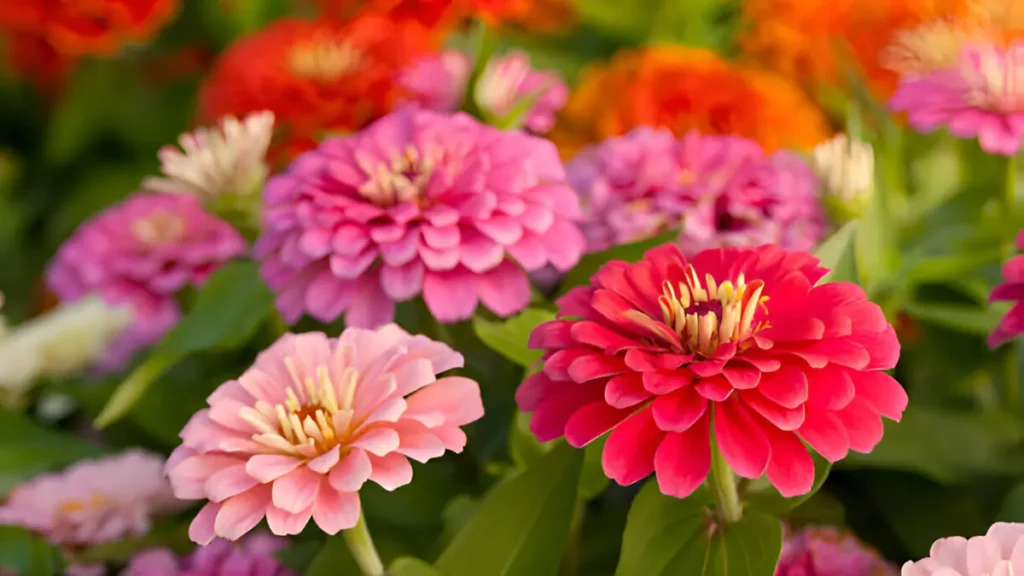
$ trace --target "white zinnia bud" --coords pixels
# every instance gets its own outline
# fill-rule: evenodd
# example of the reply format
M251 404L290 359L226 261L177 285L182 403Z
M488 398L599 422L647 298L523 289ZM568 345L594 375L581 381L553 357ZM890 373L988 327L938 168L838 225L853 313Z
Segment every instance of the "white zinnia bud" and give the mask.
M814 166L825 187L827 205L831 208L840 210L843 214L843 219L855 218L860 214L873 193L875 173L874 154L871 145L843 134L838 134L830 140L821 144L814 149L812 156Z

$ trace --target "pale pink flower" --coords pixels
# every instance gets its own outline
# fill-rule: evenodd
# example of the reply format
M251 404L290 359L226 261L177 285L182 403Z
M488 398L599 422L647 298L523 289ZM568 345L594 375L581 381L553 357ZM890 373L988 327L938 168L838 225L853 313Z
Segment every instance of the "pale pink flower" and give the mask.
M84 222L60 248L48 269L46 279L49 289L64 301L74 301L94 292L110 305L130 305L134 323L115 340L99 367L110 370L122 366L135 351L156 341L176 323L181 313L174 294L187 286L200 286L214 269L246 251L245 241L234 228L204 211L197 197L184 194L159 193L155 194L137 194Z
M830 526L817 526L804 528L793 533L787 534L775 576L895 576L899 570L876 551L868 547L851 534Z
M929 557L915 562L907 562L902 568L901 576L1011 576L1024 572L1024 524L1012 523L996 523L990 527L986 535L969 538L951 537L938 540L932 545Z
M907 112L909 123L918 131L929 132L943 126L959 138L977 138L980 145L987 153L1014 156L1024 142L1024 42L1015 42L1008 48L983 44L967 44L961 49L959 66L940 69L920 75L904 75L888 106L893 110Z
M247 537L239 543L233 543L223 540L215 540L205 546L199 547L186 558L180 559L167 549L153 549L138 554L133 558L121 576L294 576L293 572L289 570L275 558L274 553L286 547L287 540L261 533L256 533Z
M528 99L535 99L516 127L524 126L532 132L540 134L548 132L554 126L555 116L567 103L569 96L568 86L558 73L538 71L531 66L529 56L522 51L514 51L502 56L489 60L474 89L476 102L484 111L498 119L503 119Z
M459 108L465 95L466 85L471 72L472 64L469 58L459 50L450 49L416 60L398 73L398 83L406 92L409 100L429 110L440 112L454 112Z
M183 503L174 498L171 488L163 473L164 458L137 450L130 450L114 456L78 462L60 472L44 474L14 488L0 509L0 524L20 526L39 534L55 544L74 548L119 540L125 537L142 535L148 531L154 516L179 509Z
M467 441L460 427L480 418L484 414L477 382L461 377L436 378L436 374L464 365L462 355L441 343L408 334L394 324L374 330L347 328L337 340L320 333L287 334L258 356L254 365L238 379L223 384L208 399L210 407L196 414L181 433L183 443L170 457L167 467L176 496L183 499L209 500L192 523L189 536L202 545L218 536L232 541L241 537L266 517L271 531L279 536L298 534L311 518L325 533L334 534L355 525L360 515L359 489L368 479L391 491L412 481L410 458L422 462L441 456L447 450L460 453Z
M305 313L325 323L344 315L348 326L375 327L392 321L395 303L422 295L434 318L448 324L470 318L480 302L500 317L515 314L530 303L530 286L526 273L550 264L562 272L575 266L586 244L574 221L579 215L578 197L565 182L565 173L555 148L549 141L519 132L502 132L462 114L446 115L422 110L404 109L383 118L355 136L325 140L319 148L297 158L286 172L271 178L264 193L264 233L255 246L264 279L277 294L277 306L287 321L294 322Z

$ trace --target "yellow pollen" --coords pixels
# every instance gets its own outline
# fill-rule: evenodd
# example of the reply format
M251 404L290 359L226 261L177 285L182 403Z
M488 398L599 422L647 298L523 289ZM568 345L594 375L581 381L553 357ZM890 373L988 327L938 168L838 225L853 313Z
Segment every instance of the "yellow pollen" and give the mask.
M978 28L970 23L945 19L937 19L897 33L894 42L884 50L881 56L883 66L904 75L924 75L940 69L956 66L959 61L961 49L967 42L979 38L981 33Z
M434 158L430 156L423 156L413 145L408 145L401 151L395 152L390 159L390 163L381 162L369 158L364 154L356 152L355 161L362 171L367 175L368 179L360 188L360 195L381 207L390 207L402 202L416 202L422 199L423 192L431 178L436 166Z
M361 58L360 51L347 42L337 42L329 40L317 40L309 42L298 44L291 48L288 59L289 66L292 72L301 77L324 83L335 81L353 72L358 68Z
M84 511L88 509L94 509L103 507L107 503L107 499L101 493L96 493L86 500L68 500L60 504L57 509L58 513L68 514L72 514Z
M178 216L165 211L156 211L147 218L142 218L132 222L132 233L142 242L149 245L169 244L179 241L185 232L185 222Z
M667 280L663 285L663 293L658 299L664 323L680 335L683 344L689 352L707 356L712 354L720 344L728 342L740 344L768 325L767 321L754 323L756 313L759 307L767 315L767 297L761 295L764 287L763 281L757 280L747 283L741 273L735 283L728 281L718 283L712 275L706 273L703 284L691 265L685 281L674 286Z

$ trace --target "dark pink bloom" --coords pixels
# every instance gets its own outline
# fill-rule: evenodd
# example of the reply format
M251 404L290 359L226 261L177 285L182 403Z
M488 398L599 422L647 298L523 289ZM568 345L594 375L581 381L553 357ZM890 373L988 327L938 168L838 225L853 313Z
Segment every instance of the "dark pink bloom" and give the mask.
M1004 301L1014 302L1012 307L988 338L988 345L993 348L1024 333L1024 256L1015 256L1003 265L1002 271L1004 282L994 288L989 297L989 302ZM1024 250L1024 231L1020 231L1015 242L1018 249Z
M804 442L831 462L845 457L849 450L869 452L883 436L882 416L898 421L908 401L902 386L883 371L895 366L901 349L892 326L858 286L848 283L817 283L827 272L812 255L769 246L705 250L688 260L674 244L650 250L640 263L609 262L592 279L592 285L575 288L559 300L559 319L537 326L530 337L531 348L544 350L543 371L528 378L516 392L519 408L532 414L531 429L542 442L563 436L578 448L612 430L603 451L603 470L612 479L626 486L655 473L663 493L685 498L704 481L710 469L712 436L726 463L742 478L759 478L763 474L785 497L808 493L814 480L814 466Z
M156 549L143 552L134 556L122 576L294 576L293 572L284 567L274 556L275 552L286 547L288 540L256 532L238 543L234 543L224 540L215 540L205 546L199 547L186 558L181 559L168 549Z
M409 100L429 110L440 112L453 112L459 109L466 92L466 85L472 70L472 63L468 57L459 50L450 49L417 60L399 72L398 82L406 91Z
M804 528L794 533L787 535L775 576L896 576L900 573L897 568L875 551L862 543L853 535L829 526Z
M47 285L61 300L72 301L96 292L110 305L129 304L134 312L134 322L114 343L102 367L114 370L128 360L135 351L156 341L177 322L181 312L173 295L186 286L200 286L214 269L246 251L246 243L234 228L204 211L198 198L190 194L156 193L134 195L83 223L69 240L62 245L47 272Z
M447 115L421 110L405 109L385 117L354 136L325 140L318 149L300 156L286 172L271 179L265 191L265 232L256 245L265 280L278 293L277 306L289 323L306 313L327 323L344 314L349 326L376 327L392 320L395 303L422 295L435 319L447 323L470 319L480 302L501 317L521 311L530 301L530 288L526 273L550 264L564 272L577 263L585 242L574 221L580 216L577 196L568 185L556 150L550 142L519 132L502 132L462 114Z

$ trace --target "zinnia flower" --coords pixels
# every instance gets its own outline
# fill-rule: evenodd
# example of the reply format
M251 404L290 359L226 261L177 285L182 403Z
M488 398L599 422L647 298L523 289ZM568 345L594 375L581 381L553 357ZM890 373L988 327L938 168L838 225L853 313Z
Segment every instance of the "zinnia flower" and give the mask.
M374 331L348 327L337 340L320 333L287 334L256 358L255 365L238 378L222 385L209 398L210 407L195 414L181 433L183 443L171 456L166 467L178 498L209 500L190 526L190 537L199 544L207 544L216 536L235 541L256 526L266 516L271 531L277 535L299 534L311 517L319 528L331 535L355 525L360 515L359 488L369 479L391 491L412 481L410 458L422 462L465 448L466 436L460 427L483 417L483 407L477 382L452 376L436 379L435 375L463 365L463 356L445 345L422 336L411 336L393 324Z
M1015 256L1003 265L1002 272L1004 282L994 288L989 297L989 302L1004 301L1010 301L1014 304L987 339L990 347L994 348L1024 333L1024 288L1024 256ZM1024 229L1016 237L1016 247L1020 250L1024 250Z
M873 148L868 143L840 134L832 139L816 147L812 154L814 169L824 182L826 204L832 209L833 220L841 222L856 218L861 214L874 192L875 168Z
M953 134L961 138L977 138L982 149L989 153L1014 156L1024 142L1024 40L1005 48L994 45L967 45L962 49L959 67L941 69L923 76L904 76L889 103L890 109L908 112L909 123L918 131L929 132L944 126Z
M75 60L57 51L52 44L43 37L29 32L13 31L2 35L0 39L4 44L4 54L7 64L12 72L19 77L27 78L41 94L48 98L53 98L59 95L60 90L65 84L75 65Z
M471 72L472 64L469 58L462 51L449 49L436 54L420 58L399 72L398 81L407 93L405 98L427 109L442 112L454 112L461 106L466 90L466 84Z
M522 114L522 120L509 128L524 126L534 133L547 133L555 123L555 115L567 102L569 95L568 85L556 73L536 71L532 68L527 53L514 51L488 62L479 79L474 93L477 103L488 115L503 119L514 113ZM530 99L534 102L524 113L517 109Z
M1024 524L999 522L992 525L985 536L976 536L969 539L961 537L951 537L938 540L932 545L929 557L915 562L907 562L902 568L901 576L1012 576L1024 570Z
M421 25L408 21L396 21L376 15L367 15L347 23L282 19L235 43L222 54L200 91L200 116L211 122L227 115L241 116L269 109L288 136L285 142L294 150L309 149L325 133L355 131L390 111L401 94L396 78L398 70L430 51L433 43Z
M59 52L70 56L87 55L113 56L126 42L139 43L149 39L175 16L178 9L178 0L94 0L87 3L44 0L14 0L0 4L0 29L27 32L40 36L53 45Z
M177 322L181 312L173 295L185 286L200 286L214 269L247 250L244 240L230 225L204 212L197 197L181 194L136 194L83 223L58 251L47 272L47 286L64 301L74 301L90 293L97 293L110 305L130 305L135 321L115 342L101 367L115 369L127 361L133 352L156 341Z
M802 529L786 536L775 576L896 576L898 572L897 568L887 561L874 550L867 547L851 534L829 526L816 526Z
M680 246L688 256L711 246L747 246L773 242L789 249L810 250L815 246L823 230L823 217L817 194L818 182L804 160L785 151L768 156L756 142L735 136L704 136L691 132L678 141L665 129L638 128L625 136L611 138L596 146L586 148L566 165L569 181L580 194L585 217L581 227L588 240L588 250L594 252L657 235L681 226Z
M348 326L376 327L393 319L394 303L422 295L435 319L449 323L471 318L479 301L499 316L509 316L527 307L531 289L525 272L551 265L563 272L575 265L584 249L584 239L572 220L579 217L578 197L565 182L564 170L551 143L519 132L502 132L464 115L446 115L420 110L402 110L386 117L354 136L326 140L318 149L299 157L285 173L271 178L264 193L264 233L256 247L265 281L278 295L277 306L287 321L294 322L305 312L326 323L344 314Z
M707 134L731 134L753 139L770 152L783 148L810 149L828 137L829 131L822 113L797 85L781 76L732 64L709 50L668 45L619 52L610 64L585 70L551 136L565 157L570 158L583 146L600 142L609 137L623 135L640 126L666 127L679 137L692 130Z
M122 576L204 576L208 575L257 576L291 576L295 574L285 567L275 558L274 553L286 547L288 540L260 533L255 533L245 538L242 542L237 544L222 540L214 540L207 545L198 548L185 559L180 559L167 549L148 550L133 557Z
M592 285L575 288L559 300L558 319L536 326L530 338L530 348L544 350L543 371L527 378L515 395L521 410L532 413L531 429L542 443L564 435L570 444L580 448L611 430L603 451L603 470L614 481L627 486L655 472L661 492L683 499L706 479L710 467L712 437L725 462L740 477L754 479L764 475L786 497L808 493L814 481L814 464L803 442L833 463L850 451L869 452L883 436L882 416L898 421L908 401L904 389L884 371L895 366L901 346L883 313L855 284L834 282L815 285L827 272L812 255L771 246L706 250L687 260L674 244L650 250L639 263L609 262L591 279Z
M164 462L162 457L137 450L130 450L117 455L95 460L80 461L60 472L42 475L14 488L0 507L0 524L20 526L42 535L49 541L62 546L77 547L115 541L131 536L139 536L148 532L152 521L159 514L179 509L182 503L174 498L162 470Z
M532 11L535 0L316 0L326 16L343 20L348 19L358 14L372 13L381 14L393 19L412 21L443 34L451 31L453 27L470 18L475 17L483 18L492 26L499 24L502 20L525 17Z

